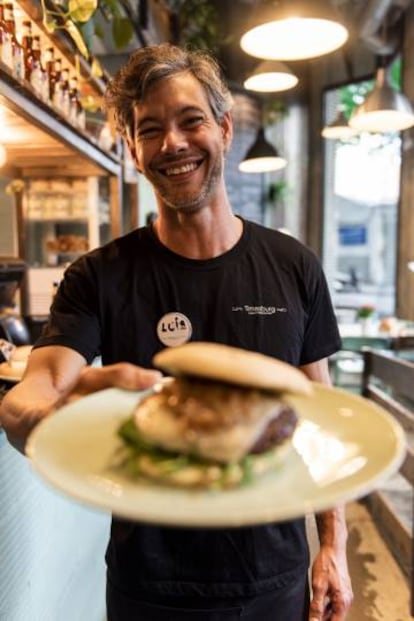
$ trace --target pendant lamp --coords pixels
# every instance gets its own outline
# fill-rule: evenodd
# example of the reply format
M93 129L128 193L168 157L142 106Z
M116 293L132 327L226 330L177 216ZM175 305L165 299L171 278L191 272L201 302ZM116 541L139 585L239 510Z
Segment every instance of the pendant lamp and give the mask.
M358 134L358 130L351 128L346 117L342 109L339 108L335 117L334 120L323 128L321 133L324 138L329 139L345 139L350 138Z
M355 109L349 121L351 127L360 131L366 131L376 133L381 133L402 131L410 127L414 126L414 110L408 98L403 94L393 89L387 80L385 67L380 66L377 71L375 85L373 89L367 96L362 104Z
M285 167L288 162L282 157L281 157L275 147L266 140L264 133L264 128L260 127L255 141L246 154L243 160L239 165L240 172L255 173L269 172L279 170Z
M286 64L277 61L271 61L267 60L260 63L253 72L244 82L244 87L248 90L259 92L278 92L288 90L294 87L298 83L298 79Z
M242 49L247 53L255 57L266 59L285 60L298 60L317 57L334 51L342 46L348 38L348 30L328 0L283 0L272 6L264 7L263 12L256 11L248 30L242 37L240 43Z

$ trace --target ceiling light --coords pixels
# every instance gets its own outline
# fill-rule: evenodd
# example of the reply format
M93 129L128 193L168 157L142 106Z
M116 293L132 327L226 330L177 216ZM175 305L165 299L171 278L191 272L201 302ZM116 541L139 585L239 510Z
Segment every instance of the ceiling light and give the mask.
M1 167L6 163L7 159L7 153L5 148L1 143L0 145L0 167Z
M384 67L380 67L377 71L375 85L373 89L366 97L364 102L355 109L349 121L350 126L360 131L365 131L379 133L402 131L410 127L414 126L414 110L408 98L400 92L394 90L388 82L386 76L386 71Z
M252 75L247 78L244 83L244 87L248 90L260 92L273 92L284 91L293 88L298 83L298 79L289 68L283 63L276 61L271 61L267 60L259 64L254 70Z
M245 52L253 56L266 59L287 60L297 60L316 57L332 52L342 46L348 38L348 31L330 4L325 0L286 0L275 7L266 7L262 14L256 12L252 26L241 38L240 45Z
M284 158L280 156L276 149L265 138L263 126L258 131L256 139L252 146L248 150L243 160L239 165L240 172L255 173L269 172L279 170L285 167L287 162Z
M323 128L321 133L324 138L329 139L347 139L352 137L359 133L357 129L351 128L345 115L342 109L338 109L337 113L334 119L331 123L327 125Z

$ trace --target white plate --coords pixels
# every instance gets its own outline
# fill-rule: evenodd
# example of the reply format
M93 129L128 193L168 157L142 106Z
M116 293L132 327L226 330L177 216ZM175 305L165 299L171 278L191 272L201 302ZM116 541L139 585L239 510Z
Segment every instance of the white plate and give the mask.
M280 469L259 479L249 486L223 491L188 491L154 484L148 481L130 480L110 466L119 443L115 430L130 413L143 394L110 389L93 394L66 406L40 423L28 439L27 452L35 469L46 481L73 498L121 517L151 523L180 526L207 527L239 526L285 520L326 509L369 493L399 468L405 454L404 431L386 412L367 400L342 390L315 384L315 396L290 398L302 420L294 436L294 449Z

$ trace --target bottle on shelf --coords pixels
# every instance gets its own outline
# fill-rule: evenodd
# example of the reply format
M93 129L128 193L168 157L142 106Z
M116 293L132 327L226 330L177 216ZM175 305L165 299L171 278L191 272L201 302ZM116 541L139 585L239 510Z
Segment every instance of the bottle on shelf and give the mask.
M33 64L33 42L32 27L31 22L26 20L22 22L22 29L23 33L22 38L23 55L24 61L24 76L25 80L30 81L30 77L32 72Z
M69 82L70 88L69 92L70 106L69 121L75 126L81 129L85 129L86 120L85 117L85 112L82 106L79 95L78 84L78 80L76 76L72 76Z
M46 49L44 59L45 68L47 76L48 86L47 96L48 102L51 106L53 104L55 87L56 85L56 62L54 55L54 47L50 47Z
M69 69L63 66L60 81L60 103L61 101L60 107L61 111L65 118L69 119L70 113L70 97L69 90L70 92L69 81Z
M54 65L54 82L53 91L52 104L57 110L61 111L62 107L62 62L60 58L56 58Z
M13 61L12 56L12 41L5 19L5 8L3 3L0 3L0 41L1 45L0 52L0 58L3 63L11 70Z
M36 35L33 38L33 42L32 51L33 57L32 70L30 80L32 86L39 98L46 102L48 101L49 87L48 76L46 71L43 66L41 56L41 50L40 37Z
M11 44L11 66L9 65L15 78L22 82L24 78L24 60L23 47L17 39L16 36L16 26L14 16L14 7L12 3L4 3L4 22L10 36Z

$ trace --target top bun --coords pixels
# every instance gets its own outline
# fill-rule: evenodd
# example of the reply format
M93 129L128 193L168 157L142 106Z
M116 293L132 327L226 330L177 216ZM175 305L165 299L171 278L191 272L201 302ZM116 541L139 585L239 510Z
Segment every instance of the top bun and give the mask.
M168 372L173 375L191 375L249 387L279 392L286 392L304 394L310 394L312 390L311 382L300 370L286 363L262 354L221 344L208 342L190 342L181 346L165 349L155 355L153 361L155 366Z

